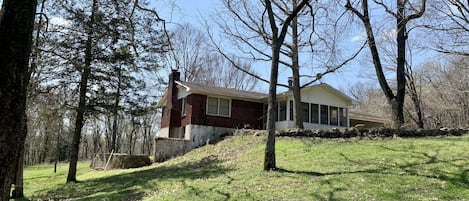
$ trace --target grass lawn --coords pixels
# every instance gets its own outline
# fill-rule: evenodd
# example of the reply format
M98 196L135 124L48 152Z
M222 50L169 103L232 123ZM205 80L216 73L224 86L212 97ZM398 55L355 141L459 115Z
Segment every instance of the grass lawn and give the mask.
M181 157L162 163L143 168L100 172L89 169L89 163L79 163L78 183L64 184L68 167L65 163L59 167L58 173L53 174L53 166L35 166L25 168L25 189L26 199L35 200L59 200L63 199L78 200L381 200L469 200L469 135L458 137L369 140L358 141L313 139L309 138L277 138L276 150L278 171L268 172L262 171L265 137L243 136L232 137L216 144L197 149Z

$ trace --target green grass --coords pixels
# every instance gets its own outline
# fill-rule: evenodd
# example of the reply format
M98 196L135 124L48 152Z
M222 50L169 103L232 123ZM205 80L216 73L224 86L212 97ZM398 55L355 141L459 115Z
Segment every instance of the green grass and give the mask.
M77 179L82 182L71 184L64 184L68 168L66 164L60 166L58 173L54 174L52 166L35 166L25 168L25 192L27 199L35 200L58 199L85 200L440 200L469 200L469 136L436 138L396 139L354 141L342 140L328 140L288 138L277 138L277 165L280 171L266 172L262 171L265 137L237 136L206 147L199 148L181 157L162 163L143 168L100 172L88 169L89 163L80 163Z

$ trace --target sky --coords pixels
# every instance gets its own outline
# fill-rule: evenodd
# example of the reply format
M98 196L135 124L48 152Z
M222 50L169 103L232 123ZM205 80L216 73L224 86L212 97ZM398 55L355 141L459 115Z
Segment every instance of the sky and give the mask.
M217 7L221 6L220 0L158 0L156 1L150 1L162 18L166 20L168 29L171 30L184 23L189 23L197 28L204 30L203 23L204 19L211 19L210 15ZM378 85L374 77L374 69L369 59L370 56L368 51L363 51L359 57L354 61L341 69L337 72L326 75L321 81L331 85L336 88L345 90L357 82L363 82L378 87ZM270 65L269 61L264 63L256 63L254 68L261 77L268 79L270 72ZM413 57L414 65L423 63L434 55L425 52ZM291 71L289 70L280 70L278 79L279 83L286 84L289 76L291 76ZM350 42L355 42L365 38L365 33L362 29L350 37ZM268 85L260 81L260 92L264 92L268 90ZM51 18L54 23L61 23L60 19ZM283 88L279 88L279 91L286 90ZM0 4L3 2L0 0Z
M203 19L210 19L210 14L216 7L220 5L220 2L216 0L175 0L173 1L161 1L154 3L155 9L159 12L160 16L167 21L167 27L169 30L179 25L177 24L189 23L194 26L203 30ZM323 77L322 82L329 84L338 89L345 90L358 81L370 82L370 80L364 78L362 74L357 75L356 65L360 65L358 61L353 63L343 68L337 72L329 74ZM264 78L269 79L270 71L270 62L263 63L257 63L254 67L258 73ZM291 76L291 70L280 70L278 79L279 83L287 84L288 77ZM258 82L260 85L258 90L261 92L268 92L268 85L262 82ZM350 38L351 41L363 38L364 34L358 34L355 36ZM284 91L287 89L280 87L277 91ZM373 80L371 83L375 83Z
M157 1L151 1L151 2L162 18L166 20L168 29L171 30L180 25L178 24L188 23L204 31L203 23L203 19L210 19L210 15L216 7L221 6L220 0L159 0ZM370 57L368 51L364 51L357 59L341 69L337 72L326 75L321 81L347 93L348 88L358 82L363 82L378 88L377 82L375 79L374 69L368 58ZM270 72L270 63L268 62L255 64L254 68L261 77L268 79ZM413 57L414 65L418 65L435 56L434 54L424 52ZM291 70L280 70L279 83L286 84L289 76L291 76ZM364 30L360 31L350 37L350 42L356 42L357 40L364 39L365 35ZM261 92L266 92L268 88L268 85L259 81L260 85L258 90ZM60 19L51 18L54 23L61 23ZM284 91L284 88L279 88L279 91ZM0 4L3 2L0 0Z

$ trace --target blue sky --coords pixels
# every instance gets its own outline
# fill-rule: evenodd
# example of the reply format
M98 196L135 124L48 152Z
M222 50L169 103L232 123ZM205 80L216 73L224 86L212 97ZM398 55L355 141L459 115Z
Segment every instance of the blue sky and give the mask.
M177 25L171 23L176 23L180 24L185 23L190 23L196 27L200 27L203 31L203 18L210 19L209 15L221 2L214 0L176 0L172 2L162 1L154 5L162 17L168 21L168 30ZM327 83L337 88L345 88L349 85L357 80L354 74L355 70L350 69L349 65L337 73L327 75L322 81ZM268 80L269 76L270 63L258 63L254 67L260 75ZM290 70L280 70L279 82L286 84L288 77L292 75ZM267 91L268 85L260 82L260 91ZM280 91L285 90L284 88L279 88Z
M210 19L210 14L215 8L221 4L219 0L159 0L157 1L151 1L162 18L164 18L168 23L167 27L170 29L175 28L176 24L189 23L203 30L203 18ZM379 87L375 79L374 69L369 59L369 52L364 51L356 60L343 68L338 72L327 75L321 81L329 84L339 89L345 89L357 82L365 82L374 86ZM431 58L435 58L435 53L427 51L416 55L413 58L414 62L413 64L418 66ZM260 75L265 78L269 79L269 71L270 63L264 63L262 64L258 63L254 67ZM280 70L279 83L286 83L286 81L291 74L290 70ZM350 37L350 41L355 41L361 39L365 36L363 31L358 31L357 34ZM260 91L267 91L268 87L267 84L260 83ZM279 88L280 92L285 89ZM52 21L59 20L54 18ZM366 73L362 73L364 69ZM0 0L0 4L3 2Z
M156 8L162 17L169 22L168 29L177 25L171 23L181 24L184 23L189 23L204 30L202 23L203 19L210 19L210 15L220 3L218 0L176 0L172 1L164 0L155 4ZM373 86L378 87L378 83L375 80L374 67L368 58L370 57L367 47L356 60L344 67L337 72L326 75L321 81L327 83L340 90L342 90L346 93L348 88L356 82L363 82ZM269 78L270 63L259 63L255 64L256 71L263 77L267 79ZM352 33L348 39L350 44L357 43L365 38L365 34L359 24L356 33ZM279 70L279 83L283 83L286 84L289 76L291 76L291 70L287 69L288 70ZM266 92L268 88L267 84L261 83L260 91ZM279 88L279 92L285 90L284 88ZM347 55L347 51L344 47L344 51ZM390 74L391 78L393 78L394 74ZM351 51L348 55L352 54Z

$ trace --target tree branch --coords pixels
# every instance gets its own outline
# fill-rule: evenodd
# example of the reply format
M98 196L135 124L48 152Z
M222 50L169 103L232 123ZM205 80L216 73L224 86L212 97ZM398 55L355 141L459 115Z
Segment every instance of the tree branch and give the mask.
M328 74L334 72L344 66L349 62L356 58L360 53L366 46L367 45L367 41L366 40L357 52L356 52L350 57L340 64L334 67L328 67L326 71L322 73L318 73L315 77L315 79L306 83L301 86L301 88L303 88L310 85L315 82L321 79L323 76Z

